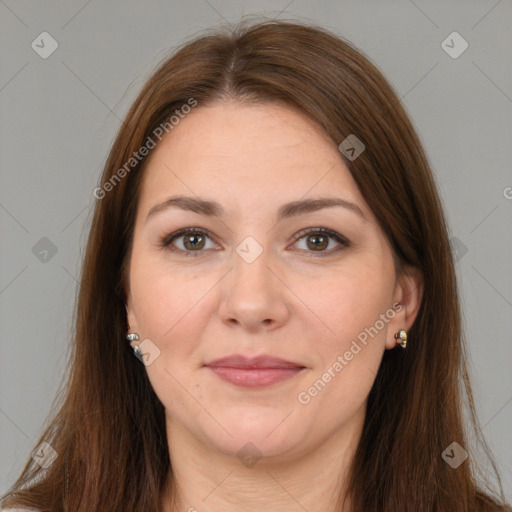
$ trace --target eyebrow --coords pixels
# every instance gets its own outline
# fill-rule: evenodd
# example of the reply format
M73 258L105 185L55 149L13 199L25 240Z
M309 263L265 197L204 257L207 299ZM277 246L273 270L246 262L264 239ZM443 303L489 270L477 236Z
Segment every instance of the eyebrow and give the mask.
M312 199L292 201L281 206L278 211L277 217L278 221L313 212L326 208L338 207L342 207L356 214L365 220L367 220L361 208L354 203L344 199L336 197L321 197ZM193 212L201 215L213 217L223 217L225 212L222 206L217 202L194 197L182 196L173 196L151 208L146 217L146 222L153 216L172 207L176 207L184 210Z

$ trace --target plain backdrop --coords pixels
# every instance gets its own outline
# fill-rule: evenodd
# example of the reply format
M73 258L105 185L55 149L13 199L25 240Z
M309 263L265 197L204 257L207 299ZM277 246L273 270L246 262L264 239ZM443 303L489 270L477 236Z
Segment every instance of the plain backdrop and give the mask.
M0 395L0 493L7 491L31 454L65 370L72 327L72 316L80 264L94 200L92 195L114 137L129 106L155 66L179 44L204 29L257 13L273 18L307 21L325 26L351 41L379 67L400 95L425 146L437 180L449 221L458 270L476 400L482 428L501 470L507 499L512 500L512 347L510 334L512 326L512 229L512 143L512 2L504 0L452 1L401 0L397 1L216 0L144 1L48 1L2 0L0 6L1 187L0 192L1 250L0 296L1 326ZM460 55L454 57L465 45L469 47Z

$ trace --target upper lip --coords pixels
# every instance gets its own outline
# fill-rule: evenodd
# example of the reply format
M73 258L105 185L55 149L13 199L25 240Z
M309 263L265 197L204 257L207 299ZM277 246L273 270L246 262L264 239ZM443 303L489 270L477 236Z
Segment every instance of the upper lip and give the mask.
M220 358L205 364L205 366L212 367L225 367L253 369L261 369L268 368L277 369L284 368L282 369L293 368L304 368L304 366L298 363L267 355L262 355L250 358L239 354L235 354L226 357Z

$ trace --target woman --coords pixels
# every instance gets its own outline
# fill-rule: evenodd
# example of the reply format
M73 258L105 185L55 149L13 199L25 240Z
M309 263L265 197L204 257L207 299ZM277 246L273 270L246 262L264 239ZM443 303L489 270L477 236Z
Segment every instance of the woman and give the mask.
M336 511L478 511L507 510L501 499L481 485L463 426L461 404L465 392L474 428L476 421L464 357L456 279L443 211L429 165L417 136L397 96L381 74L357 49L324 29L288 22L264 22L198 38L183 46L153 74L131 108L111 150L100 185L81 278L72 369L64 402L37 444L42 462L29 461L10 493L3 498L3 507L29 507L41 510L178 511L283 510Z

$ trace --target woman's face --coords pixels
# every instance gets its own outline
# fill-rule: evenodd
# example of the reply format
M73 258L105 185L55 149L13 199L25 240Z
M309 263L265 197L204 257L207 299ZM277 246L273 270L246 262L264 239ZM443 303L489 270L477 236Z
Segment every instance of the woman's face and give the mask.
M367 399L385 349L395 347L394 332L411 326L416 310L414 285L409 278L397 279L389 245L336 147L307 117L283 106L270 105L246 106L234 102L206 107L200 105L179 123L150 154L140 194L130 263L127 309L130 332L137 332L144 345L146 370L155 392L165 407L168 429L193 438L202 448L231 455L244 450L285 460L313 450L332 436L354 438L361 429ZM243 367L243 359L264 356L286 360L292 365L261 359L259 369ZM312 200L343 199L340 205L321 208ZM215 365L216 359L242 355L242 369L233 360ZM174 204L165 202L178 196L190 198ZM191 233L172 236L186 227Z

